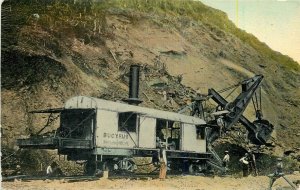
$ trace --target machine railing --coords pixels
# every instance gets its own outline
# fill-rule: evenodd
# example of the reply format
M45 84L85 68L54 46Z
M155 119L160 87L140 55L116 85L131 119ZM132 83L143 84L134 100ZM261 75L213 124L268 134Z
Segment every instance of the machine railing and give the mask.
M61 149L67 148L80 149L92 149L93 147L92 140L80 139L63 138L59 138L58 148Z

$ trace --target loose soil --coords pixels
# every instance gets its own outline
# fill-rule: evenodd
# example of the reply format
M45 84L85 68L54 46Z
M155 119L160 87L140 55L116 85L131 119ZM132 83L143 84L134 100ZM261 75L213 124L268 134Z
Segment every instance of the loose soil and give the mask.
M117 190L115 189L137 190L141 189L150 190L154 189L157 190L182 190L186 189L201 190L220 190L218 189L227 190L264 190L268 188L269 182L269 177L263 176L255 177L251 176L243 178L225 177L216 177L186 176L176 177L166 179L162 181L158 179L141 180L137 180L121 179L115 180L101 179L97 181L75 182L70 183L66 181L62 180L47 181L38 181L22 182L18 181L12 182L6 182L2 183L2 188L5 190L37 190L41 189L46 190L57 190L61 189L68 190L75 190L88 189L92 190L105 189L110 189ZM273 189L290 189L288 184L283 178L279 178L273 185ZM293 181L300 180L300 175L299 174L295 175L287 175L288 178Z

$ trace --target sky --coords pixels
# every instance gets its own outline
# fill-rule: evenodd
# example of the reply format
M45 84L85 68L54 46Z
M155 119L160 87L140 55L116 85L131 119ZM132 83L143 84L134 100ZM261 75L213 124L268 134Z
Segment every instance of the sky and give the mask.
M229 18L240 28L256 36L261 41L266 43L271 48L276 51L278 51L285 55L288 55L300 64L300 0L200 0L205 4L212 7L226 12Z

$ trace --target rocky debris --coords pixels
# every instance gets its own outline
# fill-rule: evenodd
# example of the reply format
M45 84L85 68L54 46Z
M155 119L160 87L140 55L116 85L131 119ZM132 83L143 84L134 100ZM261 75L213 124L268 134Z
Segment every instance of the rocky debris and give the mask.
M300 162L300 152L299 148L295 148L293 149L289 149L284 151L284 156L289 157L294 160L298 162ZM300 165L299 166L300 168Z
M226 84L232 84L246 77L240 70L235 68L225 69L218 59L225 59L234 63L233 65L255 73L263 73L267 79L263 86L264 93L268 95L264 97L271 100L267 106L275 104L279 108L267 107L267 113L275 109L273 118L281 124L276 127L281 131L277 134L279 141L299 147L298 135L294 131L298 128L299 98L294 90L299 88L299 75L294 72L289 72L275 62L246 44L236 37L212 25L202 23L186 17L175 18L168 16L164 17L143 13L137 11L120 9L109 9L106 15L101 15L103 25L92 19L100 15L82 16L80 21L72 18L65 23L68 27L53 27L53 23L48 23L51 28L40 26L44 23L20 25L20 33L13 38L18 42L2 51L2 93L2 125L4 142L8 146L13 146L15 138L35 132L45 118L40 121L28 115L29 110L56 107L61 107L66 99L79 94L117 101L127 97L128 75L130 63L140 64L142 67L140 95L144 101L143 106L172 111L177 111L190 103L197 93L195 89L205 89L216 86L222 87ZM242 147L241 151L250 148L249 144L237 129L227 133L227 137L220 139L221 143L231 143ZM271 155L274 147L260 146L259 151ZM189 64L194 68L188 77L181 73ZM166 61L172 62L172 67L178 67L175 73L171 73ZM298 152L290 152L288 156L299 160ZM19 161L11 161L8 167L13 168ZM211 106L205 109L209 112L213 106L206 102ZM43 158L33 164L38 166ZM62 21L58 20L58 25L62 25ZM193 89L191 85L198 85Z
M17 165L20 165L20 160L16 156L17 152L14 150L8 149L4 147L2 147L1 150L1 170L1 175L4 176L8 176L16 174L17 170Z
M183 56L187 54L183 49L183 51L173 50L170 50L166 51L160 51L160 53L168 55L172 55Z

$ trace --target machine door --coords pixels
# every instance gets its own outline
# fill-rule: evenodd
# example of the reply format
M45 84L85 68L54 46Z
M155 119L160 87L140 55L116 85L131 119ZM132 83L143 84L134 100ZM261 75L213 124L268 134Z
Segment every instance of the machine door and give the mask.
M155 148L156 146L156 141L155 143L156 136L155 132L156 120L155 118L151 118L143 116L140 116L139 122L139 147L148 148Z

